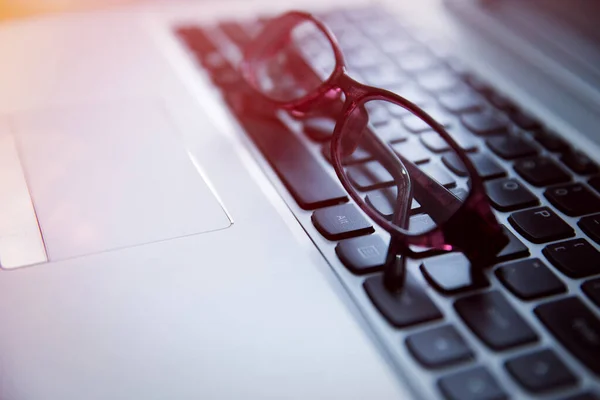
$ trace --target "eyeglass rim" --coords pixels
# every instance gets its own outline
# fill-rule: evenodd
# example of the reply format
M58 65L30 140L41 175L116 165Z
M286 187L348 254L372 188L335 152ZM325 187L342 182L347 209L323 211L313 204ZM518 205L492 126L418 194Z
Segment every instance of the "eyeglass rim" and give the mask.
M268 33L281 24L284 19L291 17L296 17L301 22L285 28L291 30L295 26L302 22L307 21L314 23L319 29L324 34L331 44L335 59L335 66L330 76L314 89L297 99L289 101L277 100L266 95L259 89L255 79L252 62L255 58L252 53L256 53L256 48L251 45L246 47L243 52L243 56L240 66L241 73L245 80L250 83L257 93L272 104L280 108L287 110L302 109L335 88L335 82L346 73L346 66L345 59L335 35L331 31L325 24L312 14L302 11L293 10L287 12L268 22L254 42L257 43L263 40L267 40L270 35Z

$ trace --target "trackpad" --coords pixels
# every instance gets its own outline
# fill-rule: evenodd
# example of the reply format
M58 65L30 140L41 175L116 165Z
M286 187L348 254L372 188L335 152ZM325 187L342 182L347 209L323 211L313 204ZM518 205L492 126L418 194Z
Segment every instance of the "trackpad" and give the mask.
M18 117L13 120L23 168L42 234L49 260L57 260L164 240L226 228L232 223L199 171L197 162L191 157L165 108L159 103L126 103L107 106L93 106L40 112Z

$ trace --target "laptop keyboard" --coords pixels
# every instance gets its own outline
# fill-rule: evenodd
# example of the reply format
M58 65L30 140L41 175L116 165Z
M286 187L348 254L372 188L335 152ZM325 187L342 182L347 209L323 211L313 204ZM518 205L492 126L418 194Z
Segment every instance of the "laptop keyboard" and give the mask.
M484 271L472 271L465 257L457 253L435 257L411 264L403 292L390 294L383 288L381 270L389 236L371 222L349 198L337 180L329 160L329 143L335 122L324 117L296 120L275 110L256 98L235 69L242 49L265 21L228 21L209 26L182 26L175 29L190 54L221 92L222 97L297 204L296 216L322 251L381 340L394 365L419 396L449 399L496 399L513 398L600 399L600 176L598 166L583 152L570 146L567 142L445 51L442 55L416 31L376 7L334 11L319 15L336 35L347 59L349 73L357 80L391 90L421 106L446 127L461 147L467 151L485 182L488 196L511 242L498 256L496 265ZM427 126L398 109L383 110L374 119L377 133L394 148L459 196L465 195L462 183L467 171ZM364 151L358 151L345 161L351 182L364 193L366 200L384 215L392 215L385 198L393 189L391 176ZM434 223L417 201L413 201L411 223L425 226ZM401 120L403 129L385 129L391 119Z

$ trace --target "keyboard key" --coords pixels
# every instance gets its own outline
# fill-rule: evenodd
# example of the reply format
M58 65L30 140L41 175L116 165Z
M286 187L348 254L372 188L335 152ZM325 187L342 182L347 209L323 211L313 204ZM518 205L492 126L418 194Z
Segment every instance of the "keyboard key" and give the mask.
M501 266L495 272L500 281L516 296L525 300L530 300L566 292L566 287L556 275L539 259L534 258L532 259L522 260Z
M371 160L374 156L361 147L359 146L349 155L345 157L342 161L342 165L349 165L362 163ZM329 143L327 143L322 146L322 153L323 155L329 163L332 163L331 151L331 147Z
M477 172L481 179L485 180L498 178L506 175L506 171L491 158L487 155L483 153L476 153L468 155ZM455 153L451 153L449 154L445 154L442 158L442 162L453 172L459 176L464 177L468 176L468 173L463 163Z
M487 146L497 155L505 159L513 159L535 155L537 151L536 147L529 142L515 135L504 135L502 136L498 136L492 137L486 140Z
M554 352L548 349L538 351L510 359L505 365L508 371L522 387L531 392L536 393L543 392L558 388L573 386L577 383L577 379L564 363L556 356Z
M517 180L513 178L508 178L506 179L499 179L490 181L485 183L486 191L493 206L500 211L510 211L535 206L539 204L539 199Z
M471 295L457 300L454 304L455 309L468 326L486 345L495 350L502 350L532 342L538 339L537 335L520 315L516 312L499 291L494 291Z
M598 172L598 167L588 156L581 152L577 151L570 151L562 155L561 161L574 172L584 175L591 174Z
M593 372L598 376L600 376L600 342L600 321L584 304L581 300L575 297L566 298L543 304L534 309L536 314L541 321L550 331L570 352Z
M446 325L413 334L407 337L406 342L407 347L413 356L419 363L427 368L436 368L450 365L473 359L474 355L470 348L455 328L450 325Z
M452 188L456 186L456 182L446 170L444 170L442 166L436 163L431 163L420 166L420 169L443 186L447 188Z
M413 133L418 133L430 131L434 129L423 120L415 115L408 115L402 119L402 123L405 128L409 131ZM442 113L437 112L430 115L436 120L436 122L446 127L450 126L447 116L446 118ZM427 110L425 111L431 112L431 110Z
M546 246L542 252L554 266L566 275L575 278L580 278L590 276L596 274L600 274L600 253L584 239L575 239Z
M579 216L600 211L600 199L596 196L588 189L584 185L579 183L564 185L549 188L544 192L544 196L558 209L567 215L572 216Z
M439 103L447 110L455 114L460 114L479 110L482 108L483 104L479 96L471 90L465 88L462 90L454 91L442 94L438 98Z
M600 244L600 214L597 214L585 217L584 217L579 220L578 225L586 235L596 242Z
M424 132L419 137L422 144L435 153L442 153L450 150L451 148L447 141L440 136L437 132ZM473 137L457 130L450 130L449 132L457 144L465 151L473 151L477 149L477 144Z
M567 150L569 147L567 143L561 138L555 134L552 133L545 130L539 130L534 133L534 137L536 141L549 151L556 152L561 152Z
M303 130L306 135L313 140L317 142L326 142L330 140L334 130L336 123L336 121L330 118L324 117L311 117L303 121Z
M553 161L546 157L537 157L524 160L520 160L516 162L514 168L519 175L528 182L538 187L561 183L569 182L572 177Z
M521 128L525 130L536 130L541 128L540 124L537 120L530 116L519 110L517 110L509 114L512 121L516 124Z
M574 230L551 210L547 207L540 207L532 209L516 212L510 215L508 220L517 231L527 239L535 243L543 243L562 239L574 236Z
M364 283L364 287L368 295L376 307L388 321L392 325L399 328L407 327L442 318L442 314L413 276L408 273L402 290L395 292L391 292L386 289L383 283L382 274L368 278Z
M395 186L369 192L365 198L366 203L372 207L383 216L388 219L392 218L395 203L397 196L397 189ZM421 210L421 206L413 197L411 205L411 212L416 213Z
M530 255L528 247L521 242L510 230L503 226L503 231L505 235L509 238L508 244L497 254L496 258L496 262L502 262L519 258L527 257Z
M388 246L379 235L369 235L360 237L343 240L337 244L335 249L338 256L344 265L352 272L356 274L361 274L374 272L380 270L384 264Z
M598 176L591 178L588 182L588 184L598 192L600 193L600 176Z
M438 291L443 294L452 294L464 292L486 287L490 284L487 279L481 271L472 269L469 260L461 253L451 253L426 259L422 261L420 268L426 280Z
M600 307L600 277L592 280L587 281L582 285L582 289L585 294L596 304L596 306Z
M420 164L428 162L431 158L431 154L417 141L405 141L407 142L396 143L391 146L395 152L404 157L410 161L416 164Z
M436 227L436 225L432 218L427 214L419 214L410 217L409 222L409 230L414 233L421 232L426 232L431 230Z
M457 76L450 70L446 68L439 68L437 69L432 69L418 74L416 78L419 85L428 92L437 94L453 90L461 86L461 83Z
M373 161L351 166L347 168L348 177L353 185L360 190L370 190L389 186L393 184L393 178L389 172L377 161Z
M438 382L440 389L447 400L504 400L508 398L499 385L495 378L483 367L476 367L467 370L454 373L442 377Z
M408 135L406 131L399 123L394 121L390 121L390 122L376 126L373 129L374 133L383 140L389 143L399 142L407 139Z
M308 210L319 208L347 201L346 193L338 182L330 175L304 146L297 137L278 121L261 118L244 118L241 122L246 131L255 142L301 208Z
M484 136L495 134L503 134L508 132L506 123L494 115L488 112L480 112L476 113L470 113L461 115L461 120L465 127L475 134L477 135Z
M338 240L356 236L365 235L373 232L373 227L365 218L356 206L352 204L343 204L317 210L312 215L312 222L320 233L329 240Z

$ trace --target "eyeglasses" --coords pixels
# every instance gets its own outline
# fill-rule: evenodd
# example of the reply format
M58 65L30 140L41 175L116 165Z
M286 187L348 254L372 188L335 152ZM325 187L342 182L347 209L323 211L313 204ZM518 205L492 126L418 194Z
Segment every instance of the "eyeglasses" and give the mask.
M336 122L330 145L330 158L341 183L355 203L377 224L391 234L384 269L384 283L389 290L400 290L404 279L406 257L417 259L452 251L462 251L475 269L492 264L496 255L509 241L492 212L484 190L482 181L468 155L453 139L445 129L420 107L392 92L359 83L347 74L344 58L335 37L323 23L308 13L293 11L269 21L259 35L245 50L241 68L242 74L250 86L271 104L300 119L317 114L334 118ZM402 146L410 142L403 136L407 124L433 135L438 147L443 149L446 159L452 159L461 172L458 184L466 190L466 196L460 196L443 185L443 179L427 169L429 165L418 166L420 160L411 151L403 151ZM417 203L428 214L412 216L411 211ZM415 246L426 249L417 252Z

